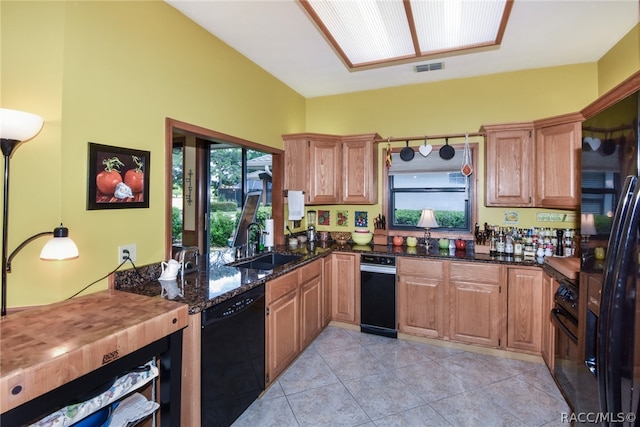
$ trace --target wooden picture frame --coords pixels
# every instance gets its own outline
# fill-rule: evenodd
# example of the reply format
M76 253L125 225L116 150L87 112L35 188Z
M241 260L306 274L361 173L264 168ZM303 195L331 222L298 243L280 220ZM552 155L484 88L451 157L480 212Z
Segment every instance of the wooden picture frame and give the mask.
M150 152L146 151L106 145L89 142L88 147L88 177L87 210L130 208L149 208L149 178Z

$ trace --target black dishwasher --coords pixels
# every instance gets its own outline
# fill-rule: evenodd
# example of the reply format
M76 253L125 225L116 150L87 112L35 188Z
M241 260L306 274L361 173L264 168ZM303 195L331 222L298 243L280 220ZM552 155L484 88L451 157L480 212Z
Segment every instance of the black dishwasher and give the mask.
M361 296L361 332L379 335L393 338L397 338L396 299L396 258L392 256L362 254L360 260Z
M265 389L265 285L263 284L202 311L201 352L201 426L230 426L256 398Z

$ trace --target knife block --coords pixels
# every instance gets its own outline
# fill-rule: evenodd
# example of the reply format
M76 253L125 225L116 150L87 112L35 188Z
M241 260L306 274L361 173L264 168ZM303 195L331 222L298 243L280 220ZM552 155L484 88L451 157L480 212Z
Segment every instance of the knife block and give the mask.
M380 229L375 229L373 239L374 245L387 245L388 242L386 230Z

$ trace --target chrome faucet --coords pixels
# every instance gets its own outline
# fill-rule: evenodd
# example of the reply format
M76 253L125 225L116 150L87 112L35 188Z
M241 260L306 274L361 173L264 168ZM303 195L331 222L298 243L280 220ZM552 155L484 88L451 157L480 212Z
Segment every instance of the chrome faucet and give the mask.
M258 228L258 242L254 242L259 244L260 237L264 231L262 225L256 222L252 222L247 226L246 235L246 256L248 257L252 256L256 254L255 245L250 244L250 234L251 228L257 226Z

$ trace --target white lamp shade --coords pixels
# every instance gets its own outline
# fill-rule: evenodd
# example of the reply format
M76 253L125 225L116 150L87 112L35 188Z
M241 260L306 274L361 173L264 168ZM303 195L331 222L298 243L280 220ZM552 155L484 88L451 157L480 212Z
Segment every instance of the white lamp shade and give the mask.
M420 218L418 222L417 227L424 228L435 228L439 227L439 226L435 218L434 213L432 209L423 209Z
M34 137L41 129L44 122L41 117L31 113L16 110L0 108L0 138L21 141L25 141Z
M586 236L587 235L596 235L597 233L595 225L594 214L581 214L581 234Z
M61 260L79 257L79 252L77 247L73 240L67 237L52 237L44 246L40 254L40 258L44 260Z

